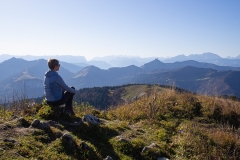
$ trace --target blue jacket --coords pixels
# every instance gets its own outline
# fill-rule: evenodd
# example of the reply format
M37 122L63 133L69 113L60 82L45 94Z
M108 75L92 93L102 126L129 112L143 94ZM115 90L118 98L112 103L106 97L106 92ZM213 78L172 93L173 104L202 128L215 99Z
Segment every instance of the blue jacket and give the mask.
M62 97L62 92L67 91L72 93L76 93L76 90L73 89L67 86L60 75L58 75L58 73L52 70L48 70L45 74L44 81L44 91L45 97L47 101L56 101L61 99Z

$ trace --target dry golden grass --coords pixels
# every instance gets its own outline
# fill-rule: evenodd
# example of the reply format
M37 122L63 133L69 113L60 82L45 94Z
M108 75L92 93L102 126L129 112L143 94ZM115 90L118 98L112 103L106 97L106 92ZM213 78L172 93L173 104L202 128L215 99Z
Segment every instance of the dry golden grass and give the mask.
M113 107L107 111L100 111L87 104L75 104L74 109L77 117L81 117L85 114L91 114L103 120L104 124L97 126L84 124L78 128L71 128L71 131L77 141L87 141L97 154L92 156L91 153L87 153L91 156L103 159L110 152L117 159L155 159L158 157L164 156L174 160L193 159L199 160L206 159L212 160L225 159L230 159L237 160L240 156L240 102L229 99L219 98L220 97L198 95L190 93L180 93L172 89L161 89L156 87L151 90L146 85L143 87L136 86L127 89L133 90L126 98L131 99L145 90L147 94L140 97L132 103ZM26 120L32 119L36 116L35 112L39 111L36 104L32 110L27 107L18 114L24 117L31 117ZM60 142L56 140L51 145L52 151L47 150L45 144L41 144L41 148L49 155L53 155L57 153L56 148L63 149ZM8 120L12 113L19 113L13 110L5 112L1 108L0 113L0 122L7 118ZM141 153L143 147L151 144L156 143L156 148L149 151L146 155ZM38 150L30 150L20 147L21 151L25 151L36 157ZM30 137L35 144L41 143L33 138L42 138L42 134L49 134L42 131L36 137ZM70 157L62 153L61 159L78 158L82 156L76 153L76 157ZM59 132L61 130L52 129L52 134ZM119 137L125 138L126 141L119 142ZM0 144L2 148L7 144L4 143ZM79 149L82 153L86 152ZM24 140L28 140L26 136ZM133 91L138 88L139 90Z
M174 150L175 154L169 157L173 159L237 159L240 155L240 132L238 128L240 127L240 102L229 99L185 93L179 93L173 90L165 90L167 91L155 93L148 97L144 97L130 104L124 105L114 109L109 110L108 115L110 119L117 119L125 121L129 121L133 124L138 124L141 122L145 121L142 126L150 126L154 124L165 129L165 131L158 131L157 127L150 127L153 131L145 133L145 137L141 137L146 141L151 141L156 140L155 138L164 134L162 140L168 141L164 148L169 151ZM163 144L163 141L157 141L158 144Z

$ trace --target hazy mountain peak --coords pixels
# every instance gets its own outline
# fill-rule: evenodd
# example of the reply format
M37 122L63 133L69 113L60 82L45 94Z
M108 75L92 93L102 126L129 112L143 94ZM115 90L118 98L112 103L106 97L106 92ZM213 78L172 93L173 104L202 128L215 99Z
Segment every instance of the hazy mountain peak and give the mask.
M187 57L183 54L180 55L174 56L179 58L183 58Z
M223 58L218 55L214 53L208 52L204 52L206 53L198 54L191 54L187 56L183 55L179 55L168 59L164 60L164 62L169 62L167 63L172 62L182 61L191 60L195 60L201 62L212 62L212 60L222 60Z
M125 67L126 68L140 68L134 65L130 65ZM124 67L123 66L123 68L124 68Z
M74 63L87 62L85 57L84 56L80 56L66 55L44 55L40 56L24 55L14 55L2 54L4 55L0 55L0 59L1 59L0 61L1 63L1 60L5 60L10 58L11 57L21 58L27 60L27 61L31 61L41 59L46 59L46 60L50 58L55 58L59 60L60 61L62 61L70 63Z
M208 52L206 52L201 55L203 56L210 59L217 59L222 58L220 56L214 53Z
M8 68L8 67L13 68L17 68L15 69L21 68L25 66L28 66L27 62L26 64L27 61L21 58L11 57L13 58L11 58L0 63L0 66ZM32 62L31 65L33 64Z
M218 55L214 53L208 52L204 52L206 53L198 54L191 54L188 56L184 56L187 60L191 60L190 59L192 60L197 59L201 60L199 59L220 59L222 58Z
M155 64L163 64L163 62L162 62L157 58L149 62L144 64L144 65Z
M158 60L158 58L155 59L151 62L160 62L162 61Z
M27 61L21 58L11 57L13 58L11 58L7 60L5 60L5 62L8 61L12 62L13 61Z
M99 72L100 70L101 72L101 69L92 65L90 66L88 66L84 68L80 71L77 73L76 72L76 76L74 78L86 76L87 74L92 73L94 74Z
M83 69L94 70L101 70L101 69L93 65L91 65L86 67Z
M88 64L93 65L102 69L108 69L112 67L111 65L106 62L102 61L92 60L93 61L88 61Z
M140 67L144 70L149 71L157 69L162 68L165 64L156 58L156 59L150 62L145 64L142 66Z
M43 59L38 59L37 61L40 63L46 63L47 66L47 60Z

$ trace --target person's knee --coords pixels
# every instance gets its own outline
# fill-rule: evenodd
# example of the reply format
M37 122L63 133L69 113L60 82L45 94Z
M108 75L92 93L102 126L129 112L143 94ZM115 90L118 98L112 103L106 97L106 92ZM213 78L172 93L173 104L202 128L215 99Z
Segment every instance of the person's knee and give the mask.
M71 86L70 88L74 89L75 91L75 87ZM73 97L75 94L76 93L72 93Z

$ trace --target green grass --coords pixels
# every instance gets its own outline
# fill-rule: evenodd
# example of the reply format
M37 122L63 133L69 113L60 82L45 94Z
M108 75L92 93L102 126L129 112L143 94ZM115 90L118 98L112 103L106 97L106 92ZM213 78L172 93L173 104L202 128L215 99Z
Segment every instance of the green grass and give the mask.
M103 159L110 155L114 160L119 159L134 159L138 160L153 159L157 159L157 157L167 157L174 160L191 159L238 159L240 156L240 141L239 137L240 111L240 102L228 99L223 99L215 97L203 96L186 93L179 93L173 90L157 88L153 89L146 85L137 85L135 86L127 86L125 98L131 99L144 90L150 93L155 93L138 99L138 100L128 104L112 108L107 111L100 111L88 105L82 104L79 105L75 104L74 109L76 113L76 117L68 117L58 113L57 109L45 104L37 104L31 108L26 107L20 112L16 112L14 109L5 111L1 108L0 111L0 159L95 159ZM99 125L93 125L84 123L76 127L70 127L64 123L64 121L71 122L83 116L85 114L91 114L101 119L103 123ZM36 118L45 121L50 119L58 122L61 127L57 128L52 126L49 130L41 130L28 128L32 121ZM65 133L69 133L74 139L74 145L70 146L60 136ZM23 121L11 120L11 114L15 113L24 118ZM142 153L143 148L152 144L153 142L156 146ZM85 149L82 144L85 143L93 149ZM14 139L16 143L3 140L5 139Z

